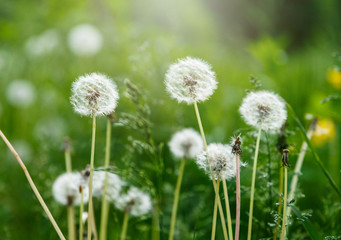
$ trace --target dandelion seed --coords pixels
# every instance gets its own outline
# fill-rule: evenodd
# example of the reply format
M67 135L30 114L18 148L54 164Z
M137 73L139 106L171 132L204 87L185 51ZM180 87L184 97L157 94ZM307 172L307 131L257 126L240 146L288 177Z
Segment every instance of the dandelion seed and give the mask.
M119 197L122 187L127 184L122 180L115 174L108 172L107 173L107 188L106 193L108 200L112 199L116 199ZM106 171L95 171L93 177L93 197L97 197L98 198L102 196L103 195L105 176Z
M219 177L222 180L228 180L236 176L236 163L235 158L232 152L232 147L229 145L225 145L217 143L213 143L208 145L207 152L205 150L198 155L196 160L199 168L203 169L208 174L210 174L208 163L212 169L216 179Z
M201 137L200 134L191 128L187 128L177 132L173 135L169 144L170 149L174 156L178 158L193 158L203 150L203 142Z
M28 39L25 44L25 49L28 54L32 56L39 56L50 52L56 48L58 46L59 42L59 36L56 30L52 29L50 29L37 36L33 36Z
M72 172L74 173L65 173L59 176L55 181L52 188L52 192L54 197L56 201L63 205L79 205L81 202L81 195L79 191L79 186L82 186L83 195L84 199L84 202L87 202L89 197L88 192L88 190L86 182L83 177L80 173Z
M102 74L96 73L92 73L84 76L81 76L73 83L72 88L71 104L73 105L75 112L76 112L82 115L89 116L96 115L94 116L103 115L108 115L112 113L115 109L117 105L117 101L119 97L116 85L111 79L106 76Z
M114 203L117 208L122 210L125 211L129 212L130 215L138 217L141 216L148 214L151 210L152 209L152 205L150 195L144 192L137 188L132 186L133 187L130 187L127 193L121 196L114 200Z
M16 107L20 107L24 108L30 106L35 100L36 96L35 89L31 82L24 80L15 80L10 83L7 88L6 94L8 102L12 105Z
M285 106L285 102L277 95L271 92L265 91L258 91L256 92L250 92L243 100L243 102L239 110L245 122L250 125L257 128L261 125L261 128L266 131L272 131L279 130L282 126L287 118L287 112Z
M99 52L100 49L102 48L103 42L102 34L100 32L95 26L88 24L82 24L74 27L70 30L68 38L68 44L70 49L75 55L82 56L89 56L94 55Z
M204 61L196 58L188 57L184 59L179 59L178 62L170 66L166 74L165 78L166 90L170 93L171 97L176 99L180 102L185 102L189 104L196 102L204 101L209 98L217 87L217 83L216 79L215 74L211 69L210 65Z

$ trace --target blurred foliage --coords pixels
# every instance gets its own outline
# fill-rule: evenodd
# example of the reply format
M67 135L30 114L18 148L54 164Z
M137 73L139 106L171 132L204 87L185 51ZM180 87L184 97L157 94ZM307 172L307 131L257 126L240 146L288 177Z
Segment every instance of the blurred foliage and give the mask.
M77 76L95 71L105 73L116 81L121 94L112 133L112 170L153 194L159 208L162 240L167 238L178 165L168 150L167 143L174 132L185 127L198 128L193 107L178 103L167 95L162 82L168 66L179 58L190 56L202 58L212 64L220 85L211 99L199 106L208 142L229 142L231 137L241 134L243 141L242 160L248 164L241 172L242 209L241 218L241 240L246 238L252 163L256 132L245 125L238 114L238 108L247 89L257 88L270 90L279 94L292 106L305 127L309 127L310 115L333 122L333 135L316 147L318 155L340 187L341 108L338 71L330 75L331 69L341 69L340 36L341 2L336 0L326 1L299 1L203 0L173 1L169 0L125 1L91 0L48 1L0 0L0 128L12 142L22 156L33 178L62 229L66 233L66 209L52 200L51 187L56 177L65 171L63 154L60 150L64 137L70 136L73 148L73 168L78 171L84 168L90 157L91 119L81 117L74 113L69 102L71 84ZM0 144L0 231L1 239L56 239L56 234L30 189L20 168L4 145ZM326 239L338 239L341 232L340 198L331 187L309 151L304 162L294 205L302 212L309 212L309 220ZM214 198L212 185L206 175L198 169L193 161L187 161L181 192L176 231L177 239L209 239ZM281 154L276 148L278 135L262 134L255 200L253 239L271 239L276 215ZM84 22L96 26L103 35L103 47L95 56L77 56L68 48L68 34L71 28ZM17 79L29 80L35 90L35 102L27 107L13 106L8 100L8 86ZM294 120L289 117L285 133L290 152L289 180L292 174L303 139ZM32 55L27 49L29 38L41 36L47 30L56 31L58 38L57 46L44 54ZM131 219L128 230L129 238L150 239L151 217ZM95 166L100 167L104 164L105 134L105 117L98 120ZM123 214L112 208L109 225L110 239L118 239ZM308 239L308 234L301 223L293 215L288 239ZM235 213L235 181L228 182L232 219ZM217 223L217 239L223 239L220 223ZM99 211L100 204L95 200L95 208Z

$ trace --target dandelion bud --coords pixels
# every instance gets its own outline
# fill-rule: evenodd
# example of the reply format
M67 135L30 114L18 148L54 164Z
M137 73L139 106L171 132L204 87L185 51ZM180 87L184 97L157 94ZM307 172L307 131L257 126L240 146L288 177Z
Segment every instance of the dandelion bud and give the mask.
M209 98L217 87L217 83L215 73L211 70L211 66L207 63L202 60L195 58L188 57L184 59L179 59L177 63L171 65L168 70L165 77L165 83L167 91L170 93L171 97L176 99L180 102L185 102L189 105L195 101L204 101Z
M59 176L55 181L52 188L53 197L54 197L56 201L63 205L79 205L81 201L81 195L79 191L79 186L82 186L83 195L84 199L83 201L86 202L88 201L88 189L81 174L79 173L73 172L75 173L65 173Z
M152 207L152 205L150 195L142 191L137 188L132 186L133 187L130 187L127 193L121 196L114 200L114 203L117 208L125 211L129 211L130 214L137 217L140 216L147 214L151 211Z
M109 115L115 110L117 103L119 97L116 85L111 79L106 76L102 74L96 73L92 73L84 76L81 76L73 83L72 88L71 104L72 104L76 113L87 116Z
M193 158L203 150L203 142L201 136L194 130L190 128L188 128L177 132L173 135L169 144L170 149L174 156L178 158Z
M225 145L217 143L213 143L208 145L207 152L203 151L198 155L196 160L199 167L203 169L210 176L210 167L214 173L216 180L218 177L222 180L228 180L236 176L236 165L235 158L232 152L232 149L230 145Z
M241 106L239 110L240 113L245 122L250 125L257 128L261 125L261 128L266 131L272 131L279 130L282 126L287 118L287 113L284 101L277 95L271 92L265 91L259 91L257 92L251 92L244 98Z

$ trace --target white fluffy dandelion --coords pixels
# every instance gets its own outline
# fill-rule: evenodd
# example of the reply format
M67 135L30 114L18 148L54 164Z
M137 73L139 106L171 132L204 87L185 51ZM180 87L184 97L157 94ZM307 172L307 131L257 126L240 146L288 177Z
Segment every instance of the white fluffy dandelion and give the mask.
M94 116L103 115L108 115L114 111L117 105L117 101L119 97L116 85L112 80L105 75L98 73L92 73L87 75L79 77L72 85L72 89L71 104L73 105L75 112L76 112L82 115L89 116L96 115Z
M65 173L59 176L55 181L52 188L52 192L54 197L56 201L63 205L79 205L81 202L81 195L79 191L79 187L82 186L83 190L83 200L85 204L88 200L89 195L88 194L88 188L86 182L83 177L80 173L72 172L74 173Z
M120 179L120 177L115 174L108 172L107 173L107 186L106 193L108 200L114 199L118 198L121 192L122 186L127 185L124 181ZM105 176L106 172L104 171L95 171L93 175L93 197L100 197L103 195L104 187Z
M171 65L168 70L165 77L165 83L167 91L170 93L171 97L176 99L180 102L187 102L185 103L190 104L195 101L199 102L208 99L212 95L214 91L217 87L217 83L216 79L215 74L211 69L210 65L204 61L196 58L188 57L184 59L179 59L177 63Z
M274 131L280 129L284 123L287 118L287 113L284 101L277 95L271 92L265 91L258 91L256 92L251 92L244 98L241 106L239 110L245 122L250 125L254 127L259 128L260 124L262 129L266 131Z
M193 158L203 150L203 142L201 137L200 134L191 128L187 128L177 132L173 135L169 143L169 146L171 151L175 157L180 158Z
M56 30L52 29L49 29L37 36L33 36L28 39L25 44L25 49L28 54L34 56L38 56L49 53L50 52L54 50L58 45L60 40L59 41L59 36Z
M115 200L114 201L115 206L119 209L120 209L124 211L128 211L130 215L138 217L139 216L145 215L149 213L150 212L152 208L152 204L150 195L139 189L135 187L131 186L127 192L127 193L119 197Z
M36 97L36 93L34 85L30 82L26 80L16 80L11 82L8 86L6 91L6 95L8 102L12 105L16 107L20 107L24 108L29 106L35 101Z
M89 56L94 55L101 49L103 44L103 40L101 32L94 26L89 24L81 24L72 28L69 33L68 40L68 44L70 49L75 55L84 56Z
M213 143L208 145L207 152L203 151L198 155L196 160L199 167L203 169L210 176L210 166L215 176L215 178L219 177L221 181L222 180L228 180L236 176L236 164L234 155L232 153L232 149L230 145L225 145L218 143Z

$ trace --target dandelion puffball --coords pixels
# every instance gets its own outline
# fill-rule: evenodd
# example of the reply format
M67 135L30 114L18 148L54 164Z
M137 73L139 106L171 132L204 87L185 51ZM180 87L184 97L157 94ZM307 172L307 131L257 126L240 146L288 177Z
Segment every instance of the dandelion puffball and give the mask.
M79 191L79 187L82 186L83 190L83 200L85 204L88 200L89 196L88 192L88 188L86 182L81 174L79 173L73 172L75 173L65 173L59 176L55 181L53 185L52 190L53 196L56 201L63 205L79 205L81 201L81 195Z
M94 26L89 24L82 24L74 27L70 30L68 38L68 44L70 49L75 55L84 56L89 56L94 55L102 48L103 42L102 35L98 29Z
M31 82L24 80L16 80L11 82L8 86L6 91L6 95L8 102L12 105L16 107L20 107L24 108L29 106L34 102L36 97L36 93L35 88Z
M124 211L128 211L130 215L138 217L149 213L152 209L152 204L151 200L150 195L139 189L135 187L131 186L127 192L127 193L122 195L114 201L115 206L119 209L123 210Z
M107 200L116 199L119 197L121 189L126 183L120 179L118 175L108 172L107 173L107 188L106 190ZM93 174L93 197L101 197L103 194L105 178L106 171L95 171Z
M203 142L201 137L199 133L194 130L190 128L188 128L177 132L173 135L169 143L169 146L171 151L175 157L180 158L193 158L203 150Z
M179 59L177 63L171 65L168 70L165 77L165 83L167 91L170 93L171 97L177 99L178 102L185 102L189 105L195 101L203 101L209 98L217 87L217 83L215 73L211 70L211 66L203 60L195 58L188 57L184 59Z
M241 106L239 109L240 114L246 123L254 127L258 128L261 123L261 128L266 131L274 131L280 129L286 120L287 118L287 113L284 101L277 95L271 92L265 91L258 91L256 92L251 92L244 98Z
M76 113L87 116L109 115L115 110L117 103L119 97L116 85L112 80L105 75L98 73L92 73L87 75L79 77L72 85L72 90L71 103L73 106Z
M228 180L236 176L236 165L235 158L232 152L232 149L230 145L225 145L217 143L213 143L208 145L207 152L203 151L198 155L196 160L199 167L203 169L210 176L210 166L217 180L217 176L222 180Z
M33 56L37 56L42 55L48 53L52 51L56 48L59 43L59 36L56 30L52 29L49 29L37 36L33 36L28 39L25 44L25 49L28 54Z

